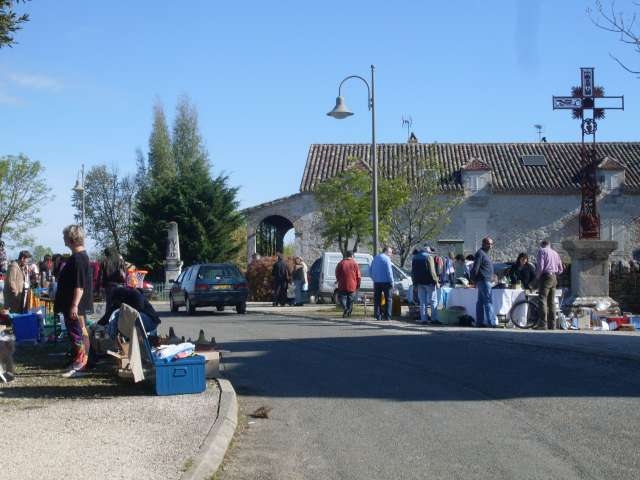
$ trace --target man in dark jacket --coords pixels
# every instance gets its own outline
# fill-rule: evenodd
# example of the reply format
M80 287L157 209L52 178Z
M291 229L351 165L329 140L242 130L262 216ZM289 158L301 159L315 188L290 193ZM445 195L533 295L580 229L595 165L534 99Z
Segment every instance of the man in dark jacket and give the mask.
M290 272L283 258L283 254L278 252L277 255L277 260L272 269L273 287L274 288L273 295L273 306L281 305L283 306L288 303L287 292L288 285L290 281Z
M352 250L348 250L344 259L340 261L336 267L335 272L338 288L337 287L340 302L343 308L343 317L350 317L352 312L354 296L355 292L360 288L361 278L361 273L357 263L354 259Z
M477 327L498 327L497 318L493 307L492 298L492 287L491 283L493 275L493 264L488 254L494 243L490 237L485 237L482 241L482 247L476 252L473 266L470 273L471 279L475 284L477 291L476 316L475 322Z
M434 255L425 249L418 249L412 258L412 269L411 273L413 285L417 286L417 292L420 305L420 319L418 323L425 324L430 323L436 325L442 324L438 320L438 308L437 310L438 301L437 290L439 286L438 277L435 267ZM427 305L430 305L431 318L429 319L427 315Z

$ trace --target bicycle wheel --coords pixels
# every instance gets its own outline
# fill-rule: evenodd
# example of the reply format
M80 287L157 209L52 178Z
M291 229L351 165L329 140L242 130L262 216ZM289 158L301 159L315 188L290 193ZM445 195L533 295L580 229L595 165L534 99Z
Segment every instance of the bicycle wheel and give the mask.
M509 318L513 325L519 328L526 329L531 328L538 323L539 316L539 308L536 301L527 299L523 299L514 303L508 314Z

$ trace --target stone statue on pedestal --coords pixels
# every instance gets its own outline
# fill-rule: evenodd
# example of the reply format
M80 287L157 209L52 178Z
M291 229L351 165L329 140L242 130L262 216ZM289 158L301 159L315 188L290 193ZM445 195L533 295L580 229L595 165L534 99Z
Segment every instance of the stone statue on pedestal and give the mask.
M168 232L166 258L164 262L165 276L165 283L169 284L172 280L176 280L180 273L183 263L180 259L180 251L178 231L178 226L176 222L172 221L168 223Z

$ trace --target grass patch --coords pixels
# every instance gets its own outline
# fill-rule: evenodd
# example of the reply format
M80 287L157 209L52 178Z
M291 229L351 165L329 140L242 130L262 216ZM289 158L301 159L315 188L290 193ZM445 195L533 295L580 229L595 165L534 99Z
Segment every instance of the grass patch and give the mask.
M133 384L116 376L114 364L109 356L102 361L84 377L72 379L63 378L62 374L67 370L70 357L66 354L69 350L69 344L67 340L56 343L49 343L38 345L17 345L14 357L16 366L15 379L8 383L0 383L0 406L21 409L39 408L50 399L96 399L126 396L149 395L149 391L143 383Z
M183 472L187 472L189 470L193 467L194 462L193 458L190 457L186 459L183 465L182 470Z

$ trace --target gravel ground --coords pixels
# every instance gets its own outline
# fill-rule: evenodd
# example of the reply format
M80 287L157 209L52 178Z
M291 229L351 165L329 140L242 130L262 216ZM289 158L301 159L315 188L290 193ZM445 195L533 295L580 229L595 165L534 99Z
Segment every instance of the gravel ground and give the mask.
M149 388L119 380L109 368L99 369L83 379L61 379L63 357L56 354L65 346L24 348L16 352L17 378L8 384L0 384L0 410L5 449L0 474L1 478L26 480L33 479L99 478L120 479L151 478L178 479L189 466L216 418L220 389L215 381L208 381L206 391L200 394L157 397L149 392Z

